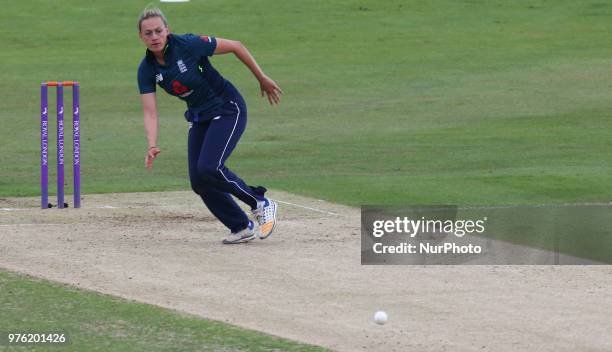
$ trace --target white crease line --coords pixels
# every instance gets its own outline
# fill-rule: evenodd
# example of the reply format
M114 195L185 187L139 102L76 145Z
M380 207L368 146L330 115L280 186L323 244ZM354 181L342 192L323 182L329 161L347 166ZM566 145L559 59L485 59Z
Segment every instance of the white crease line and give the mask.
M16 223L12 224L0 224L0 227L7 226L7 227L22 226L69 226L77 224L90 224L88 223Z
M296 204L288 202L277 200L275 199L276 202L280 203L294 206L310 210L321 213L322 213L336 216L341 215L336 213L318 209L301 205Z
M0 212L13 212L18 211L33 210L37 208L35 208L0 208Z
M137 206L117 207L108 205L99 206L85 207L85 209L135 209L158 208L173 208L182 207L182 205L149 205ZM279 203L290 205L301 208L329 215L340 216L340 214L310 207L292 203L278 200L274 199ZM0 211L22 211L39 210L39 208L0 208ZM53 211L54 207L51 211Z
M44 210L46 209L36 208L0 208L0 211L12 212L13 211L20 211L39 210ZM101 206L85 207L88 209L121 209L121 207L117 207L108 205L103 205L105 206ZM72 209L70 208L64 208L67 209ZM55 209L57 208L53 208L51 209Z

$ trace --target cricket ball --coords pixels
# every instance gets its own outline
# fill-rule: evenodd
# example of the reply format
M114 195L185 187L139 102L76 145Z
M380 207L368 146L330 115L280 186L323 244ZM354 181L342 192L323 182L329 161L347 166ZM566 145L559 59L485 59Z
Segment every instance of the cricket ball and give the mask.
M377 311L374 315L374 320L376 324L382 325L386 323L388 319L388 316L386 312L382 311Z

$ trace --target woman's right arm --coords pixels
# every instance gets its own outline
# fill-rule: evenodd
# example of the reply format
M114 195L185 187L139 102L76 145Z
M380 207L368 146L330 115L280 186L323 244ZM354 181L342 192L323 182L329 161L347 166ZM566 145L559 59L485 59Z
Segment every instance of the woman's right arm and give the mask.
M158 119L155 93L148 93L146 94L141 94L141 99L143 107L144 117L144 124L146 136L148 144L147 152L145 158L145 167L150 170L154 160L160 152L160 150L157 146L158 123Z

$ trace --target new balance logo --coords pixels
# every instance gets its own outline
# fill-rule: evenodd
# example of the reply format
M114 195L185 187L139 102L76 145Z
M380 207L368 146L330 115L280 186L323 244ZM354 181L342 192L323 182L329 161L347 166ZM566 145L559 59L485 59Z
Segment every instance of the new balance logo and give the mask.
M189 91L185 93L180 95L180 97L185 98L192 94L193 92L193 90L189 90Z
M156 83L158 83L162 81L163 81L163 77L161 73L158 73L156 76Z

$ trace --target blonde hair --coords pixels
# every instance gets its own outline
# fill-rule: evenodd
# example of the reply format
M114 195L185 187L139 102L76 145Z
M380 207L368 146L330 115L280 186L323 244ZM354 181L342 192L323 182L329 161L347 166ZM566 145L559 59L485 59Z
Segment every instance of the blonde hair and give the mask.
M152 5L148 5L142 12L139 17L138 21L138 25L139 33L141 30L141 25L143 21L150 18L157 17L161 18L161 19L167 28L168 24L166 19L162 11L158 8Z

